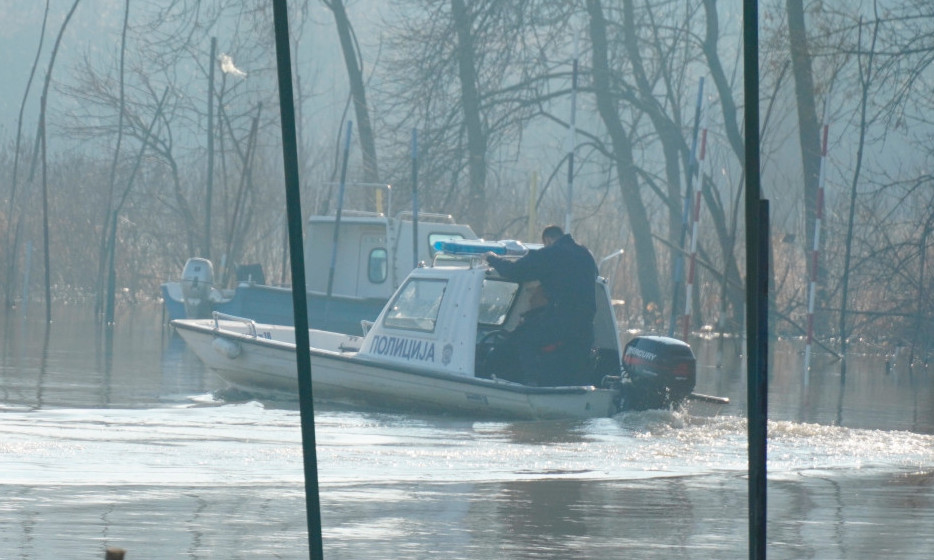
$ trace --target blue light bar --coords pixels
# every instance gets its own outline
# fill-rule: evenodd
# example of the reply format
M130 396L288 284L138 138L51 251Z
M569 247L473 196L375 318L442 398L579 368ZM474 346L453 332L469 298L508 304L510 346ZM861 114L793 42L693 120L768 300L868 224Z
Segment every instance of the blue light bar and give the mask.
M480 255L491 252L497 255L523 255L529 251L522 243L513 240L499 241L473 240L458 240L454 241L438 241L434 243L434 248L436 252L443 253L449 255Z

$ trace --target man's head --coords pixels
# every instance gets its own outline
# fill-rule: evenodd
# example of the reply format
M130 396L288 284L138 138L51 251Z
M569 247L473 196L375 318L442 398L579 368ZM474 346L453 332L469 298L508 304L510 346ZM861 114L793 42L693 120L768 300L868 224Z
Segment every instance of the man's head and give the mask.
M546 247L551 245L559 239L564 235L563 229L556 225L549 225L543 230L542 235L542 242Z

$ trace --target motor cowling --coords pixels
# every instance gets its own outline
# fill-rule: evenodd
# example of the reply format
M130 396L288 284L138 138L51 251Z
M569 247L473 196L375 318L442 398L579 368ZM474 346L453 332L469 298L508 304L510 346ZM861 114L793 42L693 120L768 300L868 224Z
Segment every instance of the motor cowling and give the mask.
M682 341L673 338L660 336L641 336L633 339L625 346L623 360L623 376L622 407L631 410L643 410L657 408L666 408L679 403L693 391L696 381L696 359L689 345Z
M189 258L183 268L181 284L186 313L189 318L205 318L210 316L211 311L210 294L213 287L213 265L209 260L202 258Z

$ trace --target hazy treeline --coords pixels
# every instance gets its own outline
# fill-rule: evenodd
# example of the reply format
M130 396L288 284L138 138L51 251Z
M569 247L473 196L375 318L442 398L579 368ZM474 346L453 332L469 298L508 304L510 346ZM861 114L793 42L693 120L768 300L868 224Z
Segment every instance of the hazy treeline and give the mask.
M743 319L744 268L742 190L744 177L741 3L710 0L521 0L394 0L390 5L352 0L307 0L290 3L304 213L333 211L346 121L353 121L349 176L353 182L392 184L394 211L411 208L413 130L418 136L418 197L423 211L450 213L488 238L527 238L547 223L565 224L569 183L573 185L572 233L600 258L622 248L626 253L603 263L625 322L662 333L684 310L684 279L674 279L691 249L690 188L701 189L692 324L740 332ZM44 107L44 119L22 118L0 150L0 252L7 305L22 297L31 245L30 292L40 297L43 277L43 216L47 217L49 270L54 296L103 296L111 267L122 302L158 297L158 284L177 277L186 257L209 256L224 274L237 263L261 263L273 282L283 277L284 198L271 5L263 1L112 2L125 23L102 50L68 51L82 40L69 29L64 14L49 10L38 40L34 76L24 76L23 107ZM931 263L926 253L934 217L934 182L931 178L934 8L924 0L835 3L775 0L760 2L760 71L763 196L772 200L773 328L784 335L806 333L809 277L817 277L815 315L819 340L859 337L916 343L931 339ZM51 57L55 43L70 56ZM330 36L329 48L321 48L322 29ZM95 9L77 0L74 10Z

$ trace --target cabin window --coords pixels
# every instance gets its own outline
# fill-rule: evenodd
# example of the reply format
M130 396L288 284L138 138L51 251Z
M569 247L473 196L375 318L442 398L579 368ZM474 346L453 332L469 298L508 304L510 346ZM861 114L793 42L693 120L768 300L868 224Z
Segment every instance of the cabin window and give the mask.
M403 329L430 332L434 331L442 300L445 292L447 281L440 279L415 278L408 281L400 290L394 299L383 321L384 326Z
M388 254L386 248L377 248L370 251L368 259L368 278L371 283L376 284L381 284L387 279L388 273Z
M504 324L519 287L517 283L491 279L484 279L481 292L478 322L485 325L500 326Z
M463 240L464 236L460 234L442 233L431 233L428 235L429 245L428 243L430 257L434 258L436 251L434 247L436 242L442 242Z

